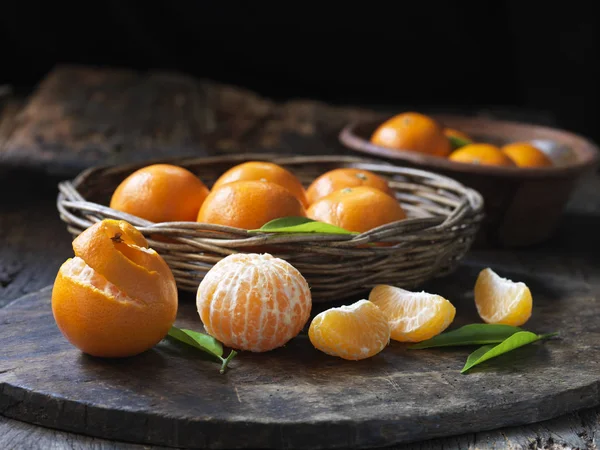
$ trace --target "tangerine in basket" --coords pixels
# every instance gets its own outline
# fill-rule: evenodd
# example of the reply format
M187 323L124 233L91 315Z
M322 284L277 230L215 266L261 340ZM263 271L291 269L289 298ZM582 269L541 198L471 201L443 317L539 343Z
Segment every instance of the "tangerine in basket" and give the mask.
M371 302L364 299L358 301L351 305L331 308L316 315L309 326L309 338L314 347L328 355L335 356L348 360L360 360L374 356L380 352L390 343L390 327L387 319L381 309Z
M298 270L286 261L267 254L233 254L222 259L210 269L199 285L197 293L197 310L205 328L206 332L230 348L255 352L265 352L282 346L299 334L309 319L312 303L311 293L308 283Z
M394 198L394 192L390 187L385 179L370 171L354 168L339 168L327 172L321 175L313 181L307 190L308 203L311 204L335 191L345 188L364 186L369 186L378 189Z
M502 147L501 151L511 159L519 167L551 167L553 164L551 159L543 152L532 144L525 142L515 142Z
M496 146L485 143L472 143L464 146L454 151L448 158L453 161L457 162L484 165L508 167L515 167L515 163Z
M52 310L58 328L69 342L85 353L100 357L124 357L136 355L151 348L166 336L175 319L178 307L178 295L175 280L170 269L158 253L148 247L148 243L141 233L125 221L105 219L84 230L73 242L75 257L67 259L59 269L52 291Z
M391 329L391 339L401 342L418 342L429 339L443 332L454 320L456 309L450 302L441 296L422 292L411 292L394 286L384 285L377 285L370 291L369 300L379 307L388 319Z
M373 144L393 149L407 150L424 153L435 156L444 157L448 156L451 151L451 145L449 140L444 133L443 128L439 123L426 115L414 112L405 112L397 115L389 119L379 126L372 135L370 139Z
M487 268L482 270L478 276L474 289L475 304L479 315L485 323L503 324L515 326L520 326L526 323L531 318L533 301L530 290L526 284L522 282L517 282L501 277L490 268Z
M287 189L301 202L304 207L308 207L308 203L305 190L299 179L292 173L286 169L274 163L261 161L249 161L233 167L221 175L213 185L213 189L227 183L238 181L267 181L275 183Z
M266 223L277 218L288 217L306 217L306 211L300 202L289 190L275 183L262 181L235 181L212 189L198 212L197 221L205 223L221 225L246 229L257 229Z
M385 224L405 219L406 214L399 202L394 198L384 193L380 190L369 186L359 186L357 187L340 189L322 198L311 205L307 211L307 216L314 220L331 224L340 227L349 231L362 233Z
M210 192L205 184L191 172L184 168L168 164L154 164L135 171L119 184L112 196L110 203L111 208L154 222L187 221L194 221L203 202Z

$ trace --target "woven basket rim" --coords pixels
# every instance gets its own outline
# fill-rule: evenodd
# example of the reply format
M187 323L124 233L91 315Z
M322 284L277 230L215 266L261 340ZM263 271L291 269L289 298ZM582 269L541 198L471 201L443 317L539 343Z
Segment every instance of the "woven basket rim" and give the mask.
M244 229L219 225L204 224L196 222L154 222L119 211L113 210L109 207L85 200L77 202L66 200L66 191L70 188L77 190L93 175L100 173L125 172L149 165L159 163L177 164L184 167L191 164L201 162L206 164L224 162L254 160L277 161L278 165L291 161L298 164L303 163L332 163L349 164L356 163L366 170L381 170L399 174L407 174L430 178L436 178L464 191L467 205L475 215L484 215L484 199L479 192L450 177L425 170L400 166L373 158L330 154L317 156L307 155L284 155L276 153L246 153L248 154L230 155L160 158L123 164L111 164L97 165L83 170L72 179L58 182L59 192L57 200L58 205L83 208L90 205L98 206L106 215L123 216L128 220L139 225L135 226L143 232L148 232L175 228L184 226L188 229L206 229L208 225L212 231L236 234L248 238L255 237L260 234L272 234L267 232L250 232ZM351 240L358 244L366 237L384 231L394 225L401 223L407 226L424 222L422 218L409 217L400 221L378 227L365 232L352 235L328 233L311 233L306 235L322 240L325 235L328 240L334 241L338 240L345 241ZM436 217L431 219L431 228L440 227L453 218L451 214L441 221ZM220 238L218 242L223 243L228 239Z

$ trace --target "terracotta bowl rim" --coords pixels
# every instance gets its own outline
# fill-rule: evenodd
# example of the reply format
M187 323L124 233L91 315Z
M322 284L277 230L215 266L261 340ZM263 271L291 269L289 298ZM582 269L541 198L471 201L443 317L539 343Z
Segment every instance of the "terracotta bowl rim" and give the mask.
M560 166L540 168L524 168L477 165L452 161L445 158L428 155L412 151L391 149L373 144L361 134L356 132L356 128L363 127L375 128L386 119L357 120L350 122L343 127L338 135L338 139L344 146L359 152L395 160L405 161L416 164L424 168L432 168L465 174L475 174L505 177L540 178L573 175L592 169L600 163L600 148L589 139L569 131L557 128L528 123L468 116L442 114L432 114L431 117L441 122L448 120L470 121L485 123L489 126L506 127L525 131L529 130L533 133L534 129L554 136L554 139L544 138L544 140L552 140L574 149L578 161ZM493 136L497 133L493 130L486 130L486 135Z

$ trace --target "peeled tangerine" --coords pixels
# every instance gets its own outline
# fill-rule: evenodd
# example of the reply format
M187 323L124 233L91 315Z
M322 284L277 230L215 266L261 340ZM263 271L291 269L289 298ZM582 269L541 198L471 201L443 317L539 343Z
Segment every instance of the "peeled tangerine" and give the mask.
M482 320L488 323L503 324L515 326L520 326L527 322L532 313L532 296L528 287L522 282L515 282L499 276L491 268L486 268L480 272L475 285L474 292L476 308Z
M312 305L312 299L309 285L300 272L285 260L276 258L269 254L233 254L224 258L212 267L200 283L197 293L197 309L206 332L230 348L255 352L264 352L280 347L299 334L309 318Z
M52 311L58 327L68 341L85 353L100 357L124 357L136 355L151 348L166 336L175 319L178 306L178 297L175 279L167 264L148 244L143 235L129 223L119 220L103 220L83 231L73 242L75 257L67 259L59 269L52 291Z
M441 333L451 324L455 316L455 307L447 300L441 296L424 292L411 292L397 287L385 285L378 285L373 288L368 299L380 308L390 323L392 339L401 342L418 342L429 339Z
M327 354L349 360L359 360L371 357L379 353L390 343L390 327L384 314L374 303L364 299L351 305L328 309L315 316L309 328L309 338L312 344L319 350Z

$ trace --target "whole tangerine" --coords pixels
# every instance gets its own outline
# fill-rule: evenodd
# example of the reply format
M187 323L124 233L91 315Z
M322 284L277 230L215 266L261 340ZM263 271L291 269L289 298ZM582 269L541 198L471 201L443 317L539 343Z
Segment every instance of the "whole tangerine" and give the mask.
M126 221L106 219L93 225L82 232L73 242L75 257L67 259L59 269L52 291L52 311L58 328L68 341L83 352L96 357L124 357L136 355L151 348L166 336L176 317L178 306L178 294L175 280L169 267L158 253L149 247L145 237Z
M306 211L300 202L290 191L279 185L268 181L234 181L213 189L204 202L198 213L197 222L221 225L246 229L256 229L274 219L286 217L306 217Z
M255 352L266 352L282 346L299 334L309 319L312 303L311 293L308 283L298 270L286 261L266 253L262 254L232 254L222 259L210 269L199 285L197 293L197 309L206 332L230 348Z
M363 186L369 186L378 189L394 198L394 192L385 179L374 173L366 170L354 168L337 168L329 171L321 175L313 181L307 190L307 194L309 205L339 189Z
M154 164L142 168L132 173L118 185L111 198L109 207L153 222L194 221L203 202L210 192L205 184L191 172L183 167L167 164Z
M463 140L467 141L472 142L473 140L469 135L461 131L451 128L444 128L444 134L449 138L454 137Z
M456 150L449 156L449 160L457 162L473 164L484 165L507 167L515 167L515 163L496 146L485 143L475 143L473 144L469 144Z
M549 167L553 166L552 160L542 151L530 143L526 142L515 142L502 147L501 151L511 159L519 167Z
M426 115L414 112L405 112L397 115L389 119L380 125L371 136L370 140L373 144L388 148L413 151L441 157L446 157L451 151L451 145L449 140L443 132L443 128L437 121Z
M308 203L305 190L299 179L292 173L283 167L274 163L262 161L250 161L235 166L228 170L220 176L214 184L213 189L221 186L224 184L236 181L267 181L275 183L287 189L298 198L304 207L308 207Z
M312 219L334 225L352 232L365 232L385 224L405 219L406 213L398 201L394 198L373 187L367 186L359 186L352 188L346 188L335 191L312 204L307 211L307 216Z

